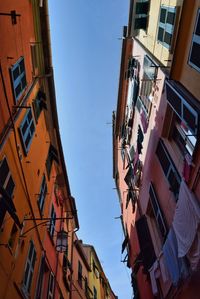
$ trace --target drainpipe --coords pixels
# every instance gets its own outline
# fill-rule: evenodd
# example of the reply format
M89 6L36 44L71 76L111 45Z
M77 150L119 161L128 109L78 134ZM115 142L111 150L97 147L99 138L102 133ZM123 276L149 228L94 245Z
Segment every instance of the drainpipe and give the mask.
M71 268L73 264L73 259L74 245L74 241L75 231L76 233L79 229L80 228L76 228L72 233L72 237L71 250ZM70 283L70 294L69 299L72 299L72 294L73 278L73 272L72 273ZM72 270L73 271L73 267Z

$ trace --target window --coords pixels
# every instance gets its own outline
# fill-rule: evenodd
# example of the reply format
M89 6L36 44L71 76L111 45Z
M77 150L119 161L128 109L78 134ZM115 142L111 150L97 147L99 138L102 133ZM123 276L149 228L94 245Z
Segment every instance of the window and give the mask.
M140 95L138 98L136 105L137 108L140 113L145 113L145 117L147 118L150 116L152 104L150 94L151 96L154 80L156 79L157 75L157 67L155 63L146 55L144 57L143 68L144 72L143 73L143 77L141 81Z
M53 299L54 297L54 276L52 272L51 271L49 275L48 290L48 294L47 299Z
M25 269L23 283L23 289L26 293L30 294L32 279L33 279L34 269L36 258L36 251L34 245L32 241L30 241L30 245L27 259Z
M151 183L149 191L150 201L153 212L153 214L156 220L157 226L159 228L160 234L162 237L163 241L164 241L168 231L166 225L164 217L161 209L159 203L157 196L155 192L155 190L152 184L153 183Z
M140 247L140 252L145 272L146 271L150 269L155 261L156 258L154 249L150 233L146 216L144 215L141 217L135 222L138 239Z
M146 30L147 28L148 17L149 7L149 1L141 1L136 3L136 14L134 27L137 31L137 29L141 29Z
M31 55L32 65L33 74L34 76L38 75L38 45L36 44L32 44L30 47L31 51Z
M15 207L12 201L12 197L15 185L9 168L6 157L1 161L0 162L0 186L5 190L7 194L10 198L8 205L9 205L11 210L14 212L16 211ZM2 224L7 210L7 208L2 199L3 196L0 192L0 228ZM4 198L5 202L7 199L8 198Z
M26 155L28 152L34 135L35 130L35 126L34 122L31 108L30 108L25 115L25 116L19 128L20 134L22 141L23 147Z
M189 94L188 96L188 100L186 100L186 96L183 95L183 89L181 92L181 89L177 83L173 81L166 81L166 86L167 100L175 112L181 120L190 130L195 135L197 134L198 130L198 114L197 109L193 108L189 102L188 103L189 98ZM189 100L192 101L192 99Z
M59 163L58 154L58 152L56 148L51 144L49 148L48 154L46 162L46 167L48 178L50 178L50 174L53 161L54 160L58 163Z
M89 294L88 293L88 281L86 276L84 280L85 280L85 292L86 298L87 298Z
M47 192L47 187L45 175L43 175L42 183L41 185L40 192L38 200L38 204L41 214L43 211L45 201L45 199Z
M22 56L17 62L11 69L10 71L12 80L13 90L15 100L18 101L23 91L24 91L27 84L26 79L25 66L24 62L24 58Z
M47 110L46 97L45 93L40 90L39 90L37 94L36 98L33 102L33 109L35 117L36 123L38 120L42 110L44 109Z
M94 299L97 299L97 289L94 287L93 286Z
M175 21L176 8L174 7L161 6L160 13L159 25L158 30L158 38L157 36L158 41L162 43L163 45L164 46L169 49L171 47L173 34Z
M160 140L157 147L156 152L158 158L164 173L168 181L170 186L170 189L174 194L177 201L178 199L179 190L180 186L181 178L165 146L162 140Z
M53 238L55 229L56 218L56 214L53 204L52 206L51 213L51 217L49 218L51 218L50 222L49 231L51 237Z
M36 293L35 299L41 299L43 286L44 284L44 280L45 274L48 270L48 268L46 264L45 257L45 255L43 254L41 259L40 266L38 274L37 284Z
M78 282L81 288L82 288L82 263L81 265L80 261L78 261Z
M189 58L189 65L190 65L196 69L196 70L200 72L200 37L200 8L197 13L197 15L195 27L192 39L192 41Z
M198 107L194 108L196 106L190 106L190 102L195 99L190 98L189 95L183 94L183 90L181 90L178 84L173 81L167 81L166 86L167 100L169 104L168 113L172 119L171 124L170 132L170 136L175 142L179 148L184 158L187 153L192 157L197 141L198 128L198 124L199 120L198 117L199 113Z

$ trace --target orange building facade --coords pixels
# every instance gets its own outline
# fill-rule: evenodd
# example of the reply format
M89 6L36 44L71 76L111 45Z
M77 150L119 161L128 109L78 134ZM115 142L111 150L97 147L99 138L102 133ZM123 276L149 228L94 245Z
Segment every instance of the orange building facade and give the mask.
M0 110L0 282L0 298L5 299L17 298L54 299L93 298L93 293L89 290L88 279L90 268L90 264L78 239L75 232L79 229L79 225L75 200L72 196L67 173L59 130L51 52L51 45L48 12L48 1L28 0L17 1L9 0L0 2L0 93L1 97Z
M199 125L200 105L199 69L200 63L199 20L200 5L199 1L163 1L159 2L153 1L130 1L129 24L123 35L123 41L117 111L113 113L113 176L115 180L121 207L121 215L125 239L122 245L122 254L124 251L124 261L132 271L131 275L134 298L198 298L198 288L200 256L199 245L200 198L199 167L200 154L199 149Z
M0 86L1 99L0 110L1 117L0 124L0 175L1 179L0 186L1 190L0 203L0 224L1 228L0 239L0 275L1 279L0 298L69 298L70 289L66 288L64 281L65 273L63 269L63 257L65 253L59 253L55 250L59 231L70 231L68 235L69 239L74 229L78 228L78 221L74 199L71 196L64 160L59 132L56 108L53 74L51 60L48 15L47 1L43 6L39 7L39 1L7 1L0 4L1 41L0 60L1 61L0 70L1 75Z

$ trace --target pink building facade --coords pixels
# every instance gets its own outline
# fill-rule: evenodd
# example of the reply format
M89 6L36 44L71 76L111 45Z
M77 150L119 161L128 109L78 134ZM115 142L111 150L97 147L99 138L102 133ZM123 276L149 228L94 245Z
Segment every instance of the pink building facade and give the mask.
M131 34L130 28L124 30L117 109L113 114L113 176L115 180L121 208L121 216L124 233L124 241L122 245L124 260L132 271L131 277L134 294L134 298L178 298L198 298L198 287L200 254L199 247L200 200L199 185L199 122L200 108L199 104L200 92L198 85L199 68L198 63L199 55L194 50L199 28L199 6L189 9L190 4L187 0L183 6L177 42L173 49L174 60L170 60L170 65L165 66L147 47L141 39ZM190 20L192 28L186 37L184 24ZM167 8L162 4L161 11ZM193 79L191 83L189 78L189 74ZM169 7L170 12L175 8ZM193 34L191 30L197 30ZM190 40L190 44L185 43Z

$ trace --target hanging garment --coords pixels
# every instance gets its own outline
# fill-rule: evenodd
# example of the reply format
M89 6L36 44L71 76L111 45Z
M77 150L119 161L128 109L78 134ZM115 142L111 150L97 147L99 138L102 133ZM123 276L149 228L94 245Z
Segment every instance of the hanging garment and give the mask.
M197 229L200 222L200 205L195 196L190 190L183 179L180 186L179 196L177 204L172 225L173 225L174 231L176 235L178 247L178 257L182 257L186 255L190 249L193 243L197 233Z
M166 266L170 275L172 283L176 286L177 286L180 279L185 278L189 275L188 268L187 266L184 258L178 258L178 249L176 237L173 228L171 228L169 232L166 240L163 247L163 253L165 261Z

